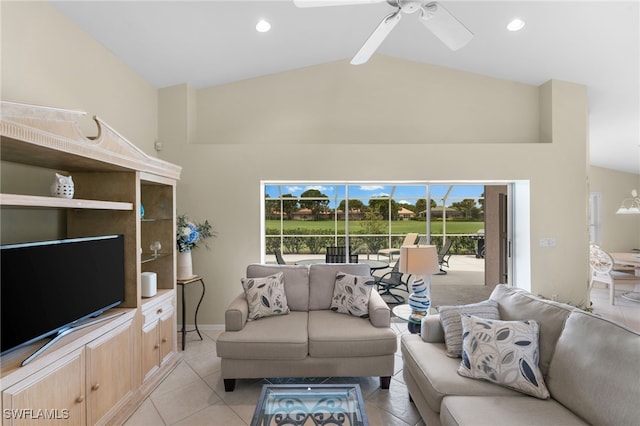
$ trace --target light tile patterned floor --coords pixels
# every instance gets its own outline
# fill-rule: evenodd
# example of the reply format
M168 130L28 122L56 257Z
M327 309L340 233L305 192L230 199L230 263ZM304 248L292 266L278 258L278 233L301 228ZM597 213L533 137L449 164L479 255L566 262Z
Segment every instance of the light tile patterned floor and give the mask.
M183 360L176 368L151 394L127 422L125 426L200 425L243 426L250 423L262 386L268 380L239 380L235 392L225 393L220 374L220 359L216 356L215 341L220 331L204 331L204 341L200 341L195 333L189 333ZM314 379L314 383L357 383L361 386L369 420L372 426L389 426L424 425L417 411L409 401L407 391L402 378L402 358L398 349L395 361L395 371L389 390L379 389L379 379L370 377L356 378ZM617 297L615 306L609 306L607 289L593 288L592 297L594 313L621 323L640 332L640 304ZM407 332L406 323L395 321L392 325L398 336Z

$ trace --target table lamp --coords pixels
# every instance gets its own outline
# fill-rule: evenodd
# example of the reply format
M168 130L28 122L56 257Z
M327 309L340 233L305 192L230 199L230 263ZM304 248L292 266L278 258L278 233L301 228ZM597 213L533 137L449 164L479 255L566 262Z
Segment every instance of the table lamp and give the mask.
M400 272L412 275L411 288L411 293L409 296L409 304L412 310L410 320L419 323L424 316L426 316L430 307L430 285L431 275L439 271L437 248L433 245L425 245L421 246L404 246L400 248L400 263L399 270Z

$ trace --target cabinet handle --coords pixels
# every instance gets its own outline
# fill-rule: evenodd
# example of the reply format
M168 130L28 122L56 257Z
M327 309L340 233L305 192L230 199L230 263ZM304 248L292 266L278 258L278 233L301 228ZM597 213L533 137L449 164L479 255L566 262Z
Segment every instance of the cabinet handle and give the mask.
M161 345L157 344L154 346L154 349L158 349L160 346Z
M80 395L80 396L76 398L76 403L82 403L84 400L84 396Z
M94 391L96 391L100 388L100 384L98 383L97 383L93 385L91 389Z
M162 343L166 343L167 342L167 338L163 338L162 341Z
M161 309L160 307L157 311L157 314L161 314L163 311L162 307Z

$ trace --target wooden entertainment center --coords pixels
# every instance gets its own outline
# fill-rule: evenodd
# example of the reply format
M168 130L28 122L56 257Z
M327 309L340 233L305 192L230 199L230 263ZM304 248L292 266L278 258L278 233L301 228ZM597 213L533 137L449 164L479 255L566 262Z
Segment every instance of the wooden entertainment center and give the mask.
M147 155L95 116L99 134L93 138L83 137L77 121L83 116L82 112L7 102L1 102L0 140L1 158L4 164L26 165L28 170L51 171L51 181L56 171L73 177L75 193L72 199L48 196L50 186L28 193L1 192L0 199L2 213L40 210L55 210L62 218L66 238L116 234L125 236L125 300L120 306L105 313L106 320L66 335L24 367L21 362L41 346L39 342L9 353L1 358L2 425L43 424L72 425L121 424L176 365L181 357L177 350L176 306L175 201L176 182L180 177L181 167ZM141 272L156 271L158 292L153 298L141 297ZM160 241L162 248L155 255L149 248L153 241Z

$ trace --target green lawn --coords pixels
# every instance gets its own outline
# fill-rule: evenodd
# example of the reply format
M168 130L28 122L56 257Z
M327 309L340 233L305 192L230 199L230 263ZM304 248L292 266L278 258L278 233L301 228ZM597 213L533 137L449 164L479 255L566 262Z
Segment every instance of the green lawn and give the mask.
M323 233L333 231L335 226L333 221L301 221L287 220L282 222L283 230L291 232L293 230L300 229L309 233L313 230L317 230ZM480 229L484 228L484 222L478 221L453 221L447 220L447 234L474 234ZM391 221L391 234L405 234L411 232L416 232L422 234L426 234L426 223L419 221ZM279 232L280 228L280 220L265 220L267 232ZM358 221L351 221L349 225L351 234L363 233L362 222ZM432 234L442 234L443 224L440 220L432 221L431 230ZM343 234L345 229L345 221L337 221L338 233ZM389 229L385 226L385 230Z

